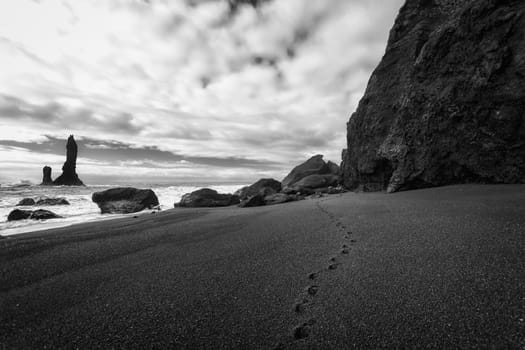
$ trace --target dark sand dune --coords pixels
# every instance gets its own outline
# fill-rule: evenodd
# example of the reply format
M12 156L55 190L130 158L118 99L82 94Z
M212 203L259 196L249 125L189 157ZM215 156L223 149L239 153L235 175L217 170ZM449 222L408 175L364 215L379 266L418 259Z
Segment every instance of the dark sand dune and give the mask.
M525 186L476 186L449 187L393 194L348 194L275 206L247 209L227 208L207 210L181 209L12 237L0 241L0 344L8 348L99 348L282 349L414 348L463 348L476 347L521 348L525 346Z

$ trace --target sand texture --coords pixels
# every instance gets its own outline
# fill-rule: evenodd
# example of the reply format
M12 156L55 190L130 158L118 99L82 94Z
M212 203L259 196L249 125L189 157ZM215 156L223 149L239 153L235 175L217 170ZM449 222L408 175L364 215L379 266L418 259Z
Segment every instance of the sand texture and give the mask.
M411 348L525 348L525 185L462 185L392 194L374 193L352 193L259 208L176 209L158 213L14 236L0 240L0 348L53 348L296 349Z

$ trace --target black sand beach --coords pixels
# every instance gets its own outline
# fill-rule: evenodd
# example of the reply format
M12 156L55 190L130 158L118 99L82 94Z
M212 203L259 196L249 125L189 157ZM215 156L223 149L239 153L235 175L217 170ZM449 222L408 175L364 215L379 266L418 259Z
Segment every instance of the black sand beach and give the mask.
M159 213L14 236L0 241L0 348L84 348L293 349L409 348L525 348L525 185L462 185L392 194L350 193L280 205L256 208L176 209Z

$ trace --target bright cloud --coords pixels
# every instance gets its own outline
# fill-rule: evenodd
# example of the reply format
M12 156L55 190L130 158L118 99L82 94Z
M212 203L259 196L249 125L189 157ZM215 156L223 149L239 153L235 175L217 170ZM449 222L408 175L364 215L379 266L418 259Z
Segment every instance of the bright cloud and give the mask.
M180 1L88 0L78 1L56 0L0 2L0 65L9 68L0 70L0 140L43 142L46 134L63 139L72 133L80 137L123 142L137 148L151 147L189 159L210 159L210 164L200 164L192 169L196 174L208 166L219 177L239 178L264 174L280 177L292 166L314 153L323 153L328 158L339 162L341 149L345 147L346 123L364 91L368 78L383 54L389 29L401 4L402 0L313 0L259 1L257 6L220 0ZM281 165L269 172L263 167L248 173L244 167L218 171L212 161L219 159L242 159L266 164L270 160ZM157 166L170 177L192 171L191 166L182 171L180 166L170 167L163 163ZM85 147L104 149L108 144L92 143ZM33 160L28 154L21 152L22 162ZM154 174L154 161L143 172ZM0 161L11 151L4 149ZM122 168L136 165L123 163ZM79 165L79 172L88 171Z

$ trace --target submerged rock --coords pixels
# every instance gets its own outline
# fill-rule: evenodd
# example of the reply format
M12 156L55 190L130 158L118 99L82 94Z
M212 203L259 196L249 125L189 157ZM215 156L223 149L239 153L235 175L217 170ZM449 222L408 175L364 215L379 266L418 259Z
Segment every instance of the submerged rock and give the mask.
M59 205L70 205L70 203L64 198L43 198L35 202L36 205L50 206Z
M365 94L348 123L347 132L347 149L344 153L344 184L351 189L396 191L458 183L525 183L525 50L523 29L525 24L523 1L472 0L458 1L446 0L408 0L402 8L391 31L385 55L371 77Z
M31 206L36 204L35 200L31 198L25 198L21 200L16 206Z
M41 185L46 186L53 185L53 182L51 174L52 174L52 168L48 166L44 166L43 169L43 179Z
M151 209L157 207L159 203L157 196L151 189L140 189L129 187L123 188L114 188L99 192L92 193L92 201L98 205L102 214L109 213L117 213L121 214L126 213L132 213L141 211L145 209Z
M33 211L31 214L30 219L39 220L44 220L57 218L61 218L62 217L50 211L42 209L40 209Z
M54 185L79 186L84 186L83 182L79 178L76 172L76 164L78 149L77 145L74 139L73 135L70 135L67 141L66 150L66 161L62 167L63 173L56 179L53 182Z
M214 190L206 188L203 188L187 194L183 195L179 203L174 206L181 207L218 207L229 206L239 204L239 197L235 195L229 194L221 194Z

